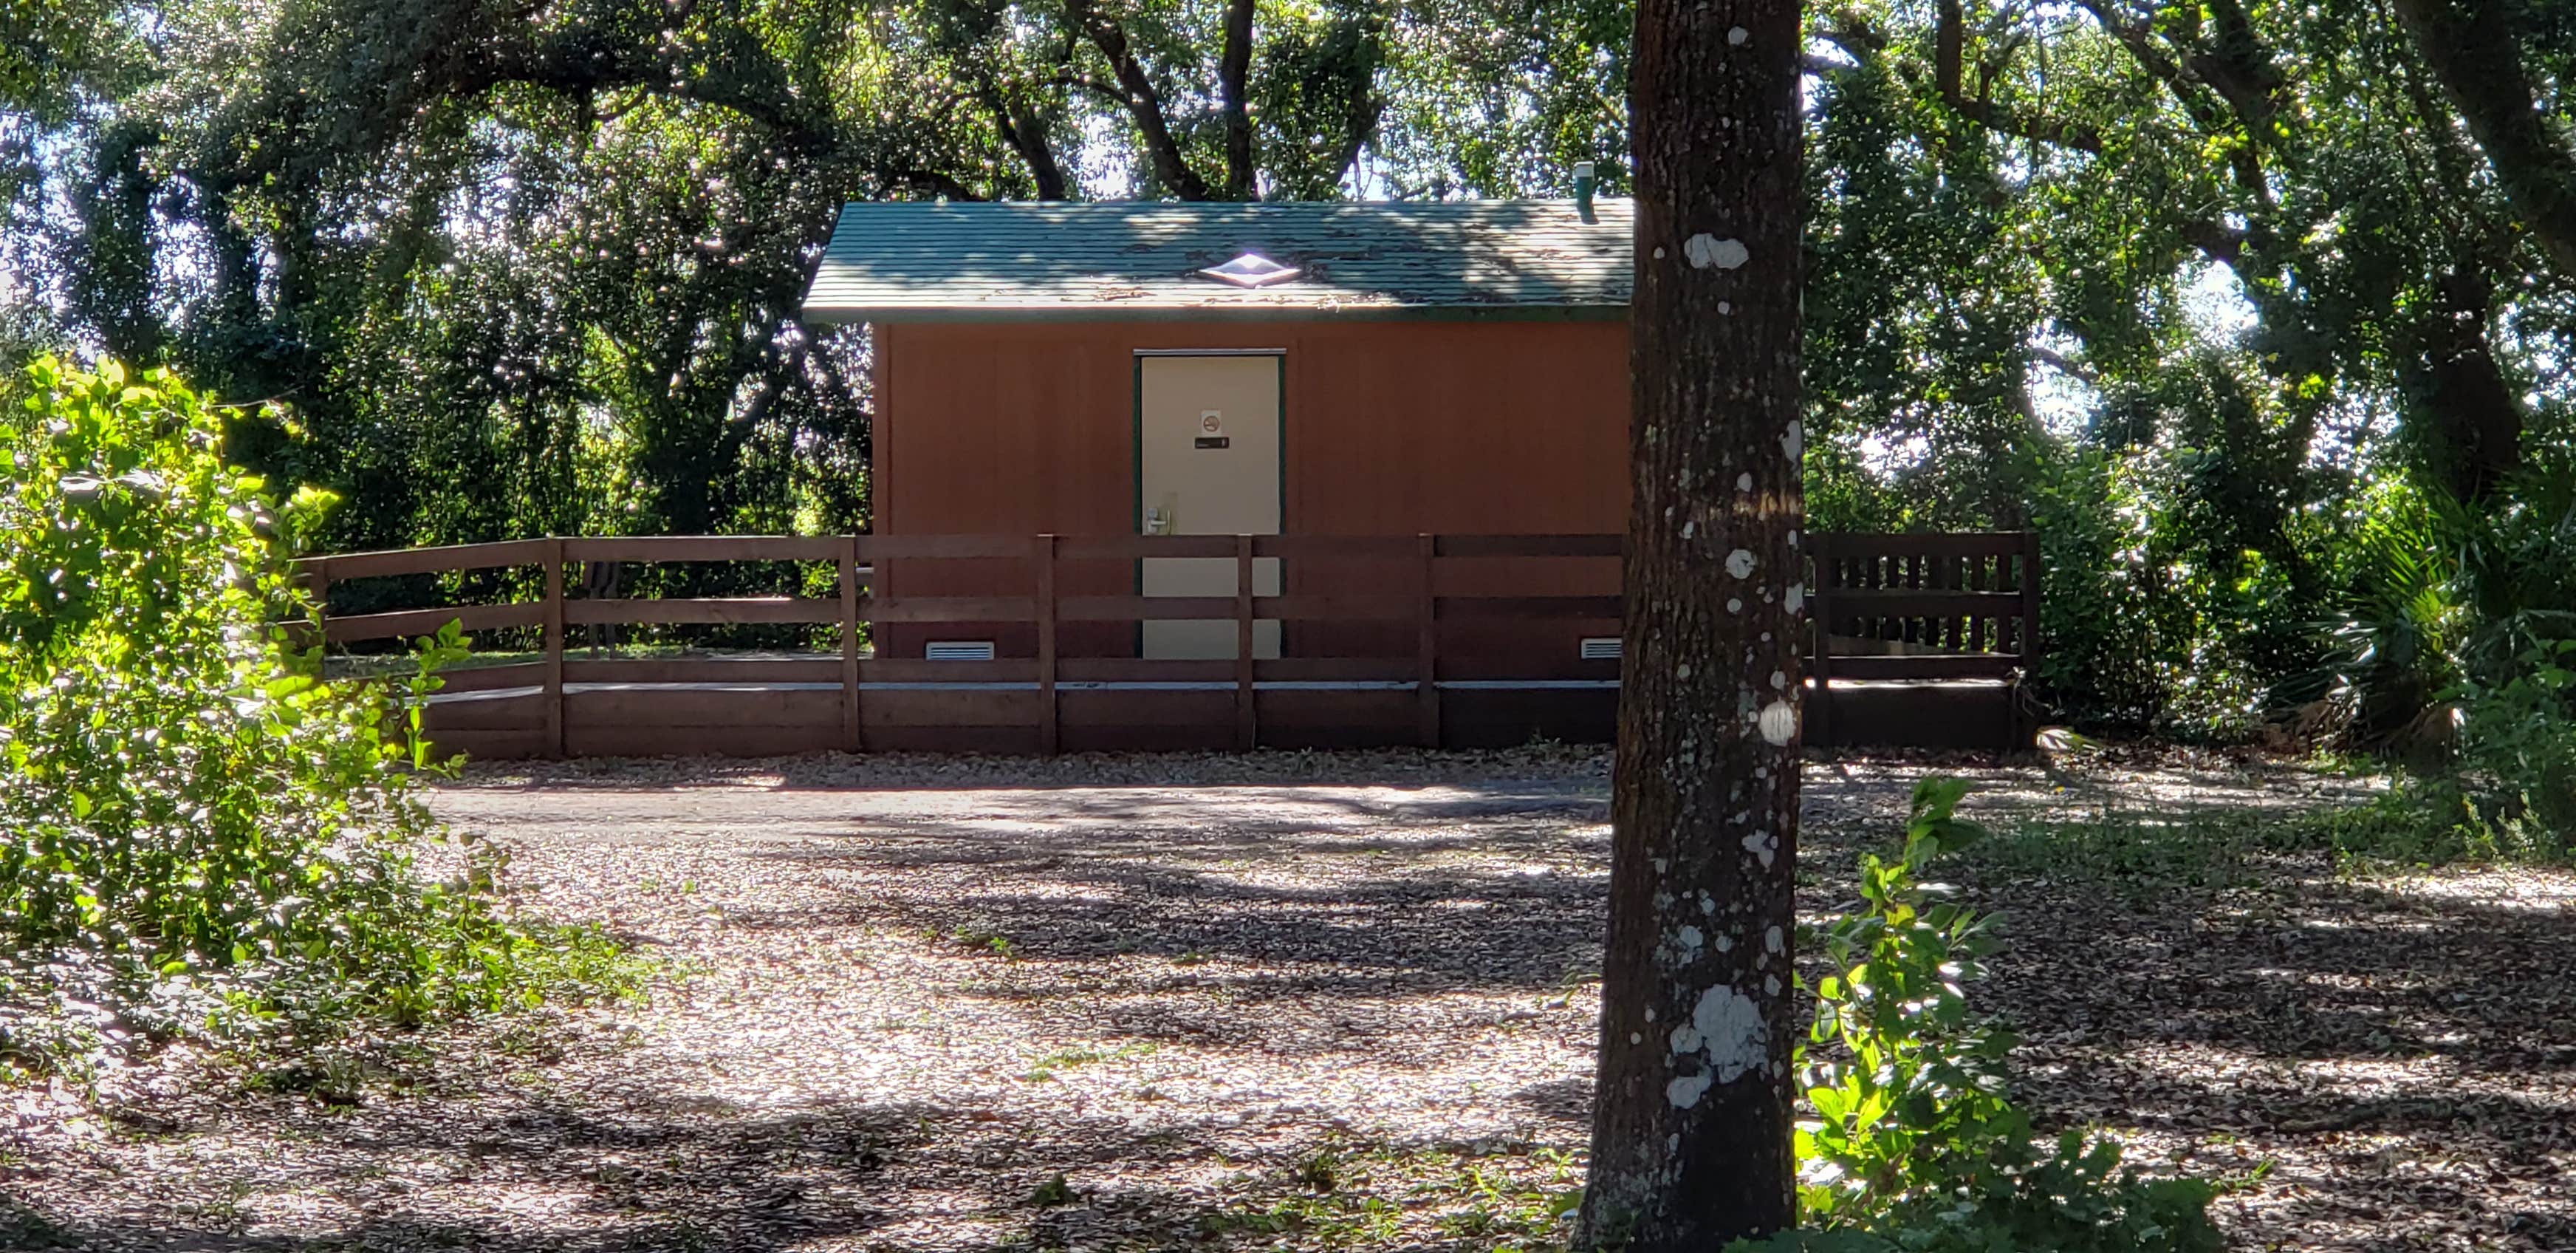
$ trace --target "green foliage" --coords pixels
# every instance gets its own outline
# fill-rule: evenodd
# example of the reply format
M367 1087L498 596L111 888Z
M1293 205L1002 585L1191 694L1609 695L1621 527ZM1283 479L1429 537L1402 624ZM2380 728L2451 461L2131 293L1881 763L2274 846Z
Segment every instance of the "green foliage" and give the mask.
M1969 1012L1964 989L1995 945L1991 920L1941 899L1947 888L1920 878L1936 858L1986 840L1985 829L1954 814L1968 786L1956 779L1928 778L1917 785L1902 850L1893 862L1870 854L1860 861L1861 908L1818 928L1808 940L1826 953L1835 972L1816 981L1817 1017L1796 1058L1808 1111L1796 1134L1803 1230L1734 1246L1735 1252L1807 1250L1817 1253L1996 1253L2214 1253L2222 1244L2206 1212L2216 1189L2204 1180L2147 1178L2122 1165L2117 1142L2075 1132L2040 1138L2006 1092L2008 1037Z
M2460 769L2457 783L2465 812L2459 827L2468 853L2478 856L2563 861L2576 854L2576 639L2538 643L2516 656L2523 669L2500 683L2469 686L2459 704Z
M1800 1209L1809 1219L1830 1224L1869 1205L1935 1188L1969 1153L2012 1128L2001 1062L2011 1040L1969 1017L1963 987L1994 947L1990 920L1947 902L1935 902L1918 877L1934 857L1982 839L1984 829L1952 815L1964 782L1929 778L1917 786L1904 849L1895 863L1864 854L1858 871L1862 908L1816 929L1810 938L1837 971L1816 983L1817 1010L1802 1057L1803 1095L1815 1118L1799 1126L1795 1147L1801 1166Z
M2316 820L2249 813L2240 810L2145 812L2111 809L2081 819L2020 822L1977 850L1974 861L2002 881L2054 880L2073 883L2078 890L2141 907L2171 905L2178 896L2204 900L2209 893L2254 885L2264 859L2321 848Z
M2518 657L2524 671L2493 685L2468 682L2453 689L2442 707L2450 716L2450 750L2440 765L2410 773L2374 801L2320 821L2317 831L2342 859L2436 865L2464 860L2563 863L2576 858L2576 691L2576 641L2557 641L2533 647Z
M2576 579L2576 453L2547 447L2512 479L2512 497L2498 506L2473 510L2406 485L2392 486L2370 503L2346 610L2333 622L2334 643L2320 669L2322 719L2345 746L2393 758L2409 772L2390 796L2350 817L2335 834L2337 846L2379 850L2404 859L2443 861L2465 857L2564 860L2576 843Z
M110 1045L133 1033L268 1029L316 1035L368 1016L399 1022L529 1003L551 984L621 977L597 934L511 924L493 891L498 859L480 855L462 882L429 884L413 869L410 847L437 828L406 786L406 771L428 763L415 726L390 728L383 693L322 685L268 623L295 610L294 593L266 535L282 525L260 488L221 459L217 411L164 373L130 379L113 363L89 374L47 358L32 367L24 406L0 419L0 562L0 918L14 955L0 966L0 1067L60 1065L80 1034ZM437 682L427 671L461 646L452 629L426 650L405 695L410 708Z

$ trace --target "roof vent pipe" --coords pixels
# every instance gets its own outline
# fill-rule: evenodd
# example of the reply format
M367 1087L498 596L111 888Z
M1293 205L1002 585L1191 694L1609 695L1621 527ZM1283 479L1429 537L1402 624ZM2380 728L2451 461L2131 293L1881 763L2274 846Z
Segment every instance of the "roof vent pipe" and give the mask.
M1573 168L1576 207L1581 220L1588 223L1597 221L1594 205L1593 196L1597 183L1594 163L1587 161L1576 163Z

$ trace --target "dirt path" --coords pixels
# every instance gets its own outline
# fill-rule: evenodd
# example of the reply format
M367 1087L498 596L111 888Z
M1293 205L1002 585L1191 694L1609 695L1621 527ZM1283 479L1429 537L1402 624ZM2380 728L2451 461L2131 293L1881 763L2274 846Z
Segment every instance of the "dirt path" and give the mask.
M1580 1173L1607 835L1601 759L1585 753L1134 760L1019 764L849 760L484 770L436 798L451 823L511 845L534 908L603 921L682 970L642 1006L537 1018L374 1053L358 1105L246 1090L240 1075L175 1059L114 1084L104 1117L23 1100L0 1244L104 1248L828 1249L1490 1247L1535 1230ZM1994 864L1968 883L2015 918L2014 943L1980 1000L2022 1030L2029 1094L2046 1117L2132 1130L2140 1157L2237 1172L2275 1161L2268 1181L2221 1204L2241 1247L2576 1249L2576 1031L2567 1021L2576 879L2496 872L2365 882L2293 859L2230 866L2202 892L2125 895L2092 878ZM2173 767L1979 770L1972 808L1991 818L2299 808L2349 786L2317 777ZM1812 770L1806 819L1818 909L1829 906L1853 851L1888 834L1919 766L1855 761Z

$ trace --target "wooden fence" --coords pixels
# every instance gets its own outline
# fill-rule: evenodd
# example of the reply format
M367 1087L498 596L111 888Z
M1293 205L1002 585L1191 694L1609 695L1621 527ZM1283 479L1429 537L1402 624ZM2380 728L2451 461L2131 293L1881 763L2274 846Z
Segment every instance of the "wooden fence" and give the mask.
M452 620L468 632L534 628L543 638L536 661L450 669L426 719L441 747L482 757L786 753L834 749L1010 752L1402 744L1465 746L1607 739L1614 719L1619 662L1602 647L1620 634L1618 535L1184 536L923 536L554 538L316 557L300 563L318 602L348 580L534 566L539 599L322 616L321 635L333 645L431 633ZM1811 650L1810 742L1918 743L1992 747L2028 742L2011 683L2036 651L2036 554L2027 535L1812 535L1811 620L1829 627L1823 651ZM835 566L834 595L670 599L566 596L568 566L602 563L808 562ZM776 623L830 629L837 651L803 656L582 658L567 647L572 627ZM1230 620L1235 627L1231 660L1139 659L1132 633L1146 620ZM1231 559L1234 596L1147 596L1098 590L1133 583L1140 560ZM877 655L862 637L922 639L925 633L1004 638L991 661ZM1292 573L1279 596L1253 595L1255 563L1276 559ZM1255 658L1255 622L1282 623L1281 657ZM1928 689L1893 705L1865 694L1892 679ZM893 595L894 572L905 587L977 587L974 595Z

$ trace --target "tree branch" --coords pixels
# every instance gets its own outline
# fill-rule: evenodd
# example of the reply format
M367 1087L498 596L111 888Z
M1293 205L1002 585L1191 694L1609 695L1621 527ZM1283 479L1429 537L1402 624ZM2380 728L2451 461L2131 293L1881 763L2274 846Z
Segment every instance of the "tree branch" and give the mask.
M2249 232L2225 226L2215 221L2202 220L2183 224L2182 232L2184 240L2210 258L2228 266L2233 270L2241 270L2245 259L2245 251L2251 240Z
M2273 204L2272 191L2262 166L2258 145L2270 136L2267 123L2273 112L2267 95L2248 95L2242 109L2234 98L2220 91L2221 102L2211 102L2202 79L2159 49L2148 28L2123 20L2102 0L2076 0L2150 75L2166 86L2178 105L2203 133L2215 136L2234 128L2241 128L2249 142L2232 146L2227 157L2231 175L2241 191L2268 208ZM2250 24L2241 24L2232 39L2228 61L2260 66L2268 64L2252 41ZM2203 53L2195 57L2195 64L2222 62Z
M1219 89L1225 141L1225 198L1244 202L1258 197L1254 158L1254 133L1246 94L1252 51L1255 0L1228 0L1219 70Z
M2562 274L2576 279L2576 157L2551 131L2546 115L2537 108L2519 49L2495 0L2395 0L2396 12L2495 171L2513 209Z
M998 90L988 88L979 95L993 115L997 131L1029 167L1037 188L1037 198L1042 201L1060 201L1068 199L1069 183L1048 142L1044 120L1024 106L1016 108L1004 99Z
M1208 184L1187 164L1170 129L1161 101L1144 68L1134 55L1122 27L1100 15L1091 0L1066 0L1066 13L1108 60L1123 92L1122 101L1140 129L1158 178L1184 201L1213 200Z
M2099 374L2083 362L2039 345L2029 345L2026 351L2031 359L2050 367L2089 386L2100 387Z
M1935 37L1935 80L1940 98L1951 111L1989 130L2098 155L2103 149L2098 133L2078 123L2025 115L2009 108L1996 106L1983 93L1971 99L1964 90L1963 75L1965 33L1962 0L1940 0Z
M2216 46L2194 53L2186 63L2192 74L2228 103L2250 132L2262 137L2279 109L2275 95L2284 82L2280 70L2265 52L2255 34L2252 20L2237 0L2203 0L2216 28Z

